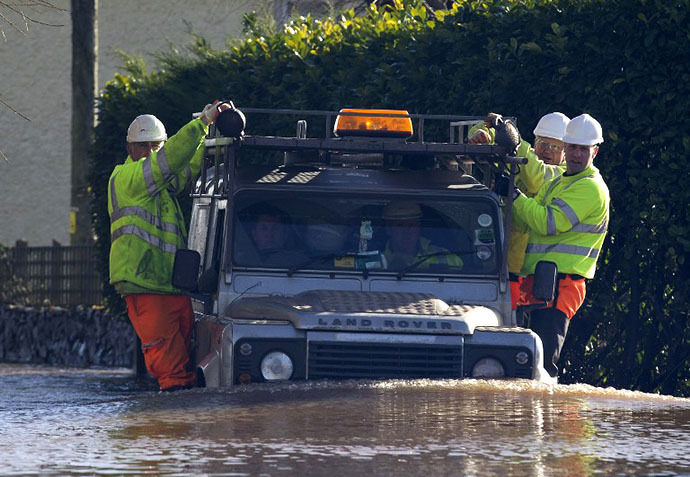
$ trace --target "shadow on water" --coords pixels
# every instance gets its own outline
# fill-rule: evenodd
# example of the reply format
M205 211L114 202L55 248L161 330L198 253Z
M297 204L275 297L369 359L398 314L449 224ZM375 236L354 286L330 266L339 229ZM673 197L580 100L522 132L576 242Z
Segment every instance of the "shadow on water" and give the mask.
M6 427L0 438L0 473L152 473L159 474L218 473L244 475L269 474L338 475L360 473L383 475L405 474L463 475L588 475L592 473L684 473L690 466L690 400L581 385L550 386L529 381L421 380L317 382L289 383L215 389L196 389L160 395L153 380L137 379L126 370L82 370L0 365L0 415Z

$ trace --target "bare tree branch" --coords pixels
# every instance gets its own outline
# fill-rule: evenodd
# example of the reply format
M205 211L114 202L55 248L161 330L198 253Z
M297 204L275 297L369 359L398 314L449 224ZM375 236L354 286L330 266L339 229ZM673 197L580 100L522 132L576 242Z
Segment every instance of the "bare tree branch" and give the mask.
M60 27L65 25L50 23L39 19L39 16L49 10L66 12L67 10L56 5L50 0L26 0L22 1L14 0L0 0L0 34L3 40L7 41L5 30L1 25L6 24L12 29L25 36L28 34L30 24L36 24L45 26ZM30 122L30 119L5 101L0 94L0 104L25 120ZM1 149L0 156L8 162L9 161ZM19 25L19 21L23 23L23 27Z
M9 104L0 97L0 104L1 104L15 113L24 119L28 121L32 121L28 117L24 115ZM9 162L8 158L5 155L1 149L0 151L0 155L4 158L6 162Z
M24 119L28 121L31 121L31 119L24 115L13 107L8 103L2 99L1 94L0 97L0 103Z
M15 30L21 34L26 35L25 31L16 26L6 15L1 12L0 13L0 18L1 18ZM6 35L5 37L4 29L0 28L0 34L1 32L3 37L6 41ZM28 24L26 27L28 31Z
M0 0L0 18L13 29L24 35L28 32L30 24L37 24L47 26L59 27L65 25L49 23L41 20L36 16L47 10L68 11L47 0L37 0L20 2L8 0ZM17 25L17 20L12 20L15 16L25 24L23 28ZM0 33L6 42L6 37L4 29L0 26Z

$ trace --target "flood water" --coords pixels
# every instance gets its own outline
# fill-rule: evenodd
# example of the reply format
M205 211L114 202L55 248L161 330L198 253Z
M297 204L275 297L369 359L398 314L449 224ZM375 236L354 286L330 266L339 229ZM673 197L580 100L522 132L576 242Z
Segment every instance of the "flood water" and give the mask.
M525 381L355 381L264 385L218 389L196 389L160 395L154 382L135 378L128 370L83 370L0 364L0 474L119 475L127 474L322 475L538 475L683 474L690 471L690 400L580 385L552 386Z

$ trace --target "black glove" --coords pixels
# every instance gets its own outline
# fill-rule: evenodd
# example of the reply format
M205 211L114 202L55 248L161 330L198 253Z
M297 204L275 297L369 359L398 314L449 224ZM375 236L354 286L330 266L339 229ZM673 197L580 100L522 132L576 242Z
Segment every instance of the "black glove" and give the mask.
M505 120L500 116L495 119L494 124L495 134L494 139L494 143L505 148L508 155L512 156L516 154L521 141L520 133L515 124L512 120Z
M495 177L494 191L500 196L503 197L507 197L509 189L510 183L510 177L504 174L501 174ZM513 193L513 200L515 200L522 192L515 186Z
M504 174L500 174L495 177L494 188L495 193L502 197L507 197L508 193L510 180L508 176Z

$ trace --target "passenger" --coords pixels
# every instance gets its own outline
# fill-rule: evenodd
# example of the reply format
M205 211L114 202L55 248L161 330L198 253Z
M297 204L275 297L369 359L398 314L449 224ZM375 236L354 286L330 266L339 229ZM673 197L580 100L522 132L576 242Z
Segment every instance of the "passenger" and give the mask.
M384 208L383 215L385 222L388 239L383 252L389 269L402 269L413 264L428 256L426 260L418 265L418 269L424 269L436 265L446 265L454 267L463 267L463 262L457 255L444 253L447 249L433 245L428 238L421 236L421 225L422 211L419 203L408 201L392 201Z
M186 228L176 195L181 194L199 172L203 158L203 140L220 109L228 109L229 105L216 102L205 107L200 117L189 122L168 140L164 125L153 115L140 115L130 124L127 134L127 157L124 163L115 167L109 179L108 208L111 223L110 282L126 302L129 318L141 342L147 370L152 377L156 378L162 392L193 387L197 377L190 369L191 334L194 317L190 298L172 285L172 271L176 249L186 248Z
M521 165L520 170L516 178L516 186L528 197L534 197L544 183L562 174L565 169L564 156L564 144L562 140L569 118L560 112L554 112L545 115L540 119L533 132L535 136L535 145L534 149L523 139L518 147L517 156L527 158L527 164ZM508 255L508 264L511 292L513 299L520 294L519 287L523 278L520 274L523 265L528 238L528 230L515 216L511 225ZM493 142L493 130L484 123L480 123L471 129L468 141L472 144L487 143ZM501 117L494 113L490 113L489 117ZM512 300L515 309L516 300Z
M588 114L583 114L569 121L564 134L566 170L564 174L543 185L535 198L529 198L517 189L513 204L514 214L529 228L529 238L522 273L528 275L521 286L521 294L516 305L535 303L532 288L536 264L541 260L555 262L558 268L558 283L555 300L549 307L532 311L530 327L539 335L544 345L545 367L551 376L558 376L557 362L567 333L569 322L583 303L586 291L585 280L594 277L597 261L608 229L610 196L607 186L593 162L603 140L601 125Z

